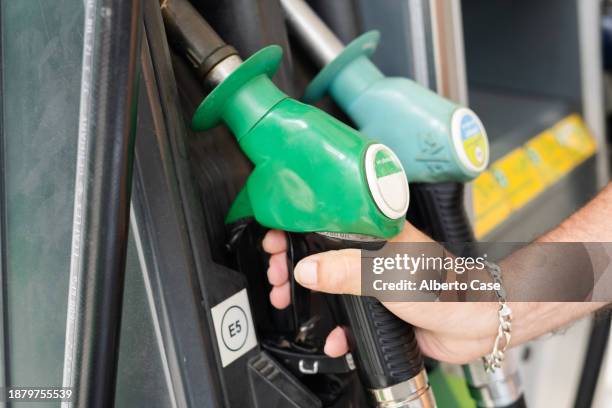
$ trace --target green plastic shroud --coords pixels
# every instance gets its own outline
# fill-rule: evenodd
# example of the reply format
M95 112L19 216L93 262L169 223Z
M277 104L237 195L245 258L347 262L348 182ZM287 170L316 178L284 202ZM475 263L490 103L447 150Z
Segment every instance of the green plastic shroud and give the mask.
M385 77L369 58L378 45L379 32L373 31L364 34L353 41L330 63L317 75L308 87L303 99L310 104L328 93L351 118L362 132L381 141L397 154L411 182L443 182L454 181L465 182L473 179L487 167L489 159L489 144L484 126L474 112L450 101L406 78Z
M270 81L281 60L282 50L277 46L270 46L261 50L248 59L210 94L199 107L192 120L192 128L199 131L209 129L224 121L233 132L245 154L254 163L255 168L230 209L226 222L230 223L253 216L262 226L294 232L335 232L363 234L383 238L389 238L399 233L403 226L407 202L399 207L397 217L390 217L384 214L373 197L366 173L366 152L375 142L316 108L291 99ZM388 156L379 154L375 157L385 164L376 167L376 171L381 177L400 170L404 181L405 177L398 160L399 170L389 170Z

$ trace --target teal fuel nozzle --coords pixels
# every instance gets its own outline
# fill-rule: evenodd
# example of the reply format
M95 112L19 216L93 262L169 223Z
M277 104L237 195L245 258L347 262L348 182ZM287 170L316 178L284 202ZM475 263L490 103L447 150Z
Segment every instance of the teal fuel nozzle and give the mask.
M448 100L406 78L385 77L370 59L378 45L379 33L372 31L362 35L345 47L303 0L280 0L291 27L315 61L322 69L306 89L303 101L311 103L329 93L334 100L349 116L363 133L380 140L394 150L400 159L411 181L432 183L453 181L464 182L474 179L487 167L489 159L489 146L486 131L478 116L471 110Z
M323 232L360 234L386 239L398 234L402 229L409 201L407 180L400 161L391 149L365 136L320 110L292 99L275 86L271 79L281 62L282 50L277 46L266 47L243 62L232 47L226 45L186 0L164 0L161 4L165 25L173 45L185 55L210 91L193 116L192 128L201 132L224 123L231 129L243 151L256 166L230 209L226 222L231 223L244 218L254 217L262 226L296 232Z

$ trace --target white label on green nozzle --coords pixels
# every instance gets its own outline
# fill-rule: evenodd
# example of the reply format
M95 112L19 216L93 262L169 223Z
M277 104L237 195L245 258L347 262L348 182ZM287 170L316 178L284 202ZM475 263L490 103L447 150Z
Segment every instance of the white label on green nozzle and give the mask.
M488 164L489 160L489 146L486 132L482 123L478 117L472 110L465 108L459 108L453 113L451 121L451 127L453 143L461 163L467 169L474 172L480 172L484 170Z
M365 157L365 164L366 176L369 188L376 204L383 214L390 218L395 219L404 217L408 208L409 200L409 195L408 184L404 170L397 156L387 147L381 144L375 144L368 147Z

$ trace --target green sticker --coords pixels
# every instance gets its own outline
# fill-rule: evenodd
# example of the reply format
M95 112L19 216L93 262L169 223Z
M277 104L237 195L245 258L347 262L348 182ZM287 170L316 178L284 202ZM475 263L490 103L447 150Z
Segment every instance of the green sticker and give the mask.
M402 170L398 163L396 162L395 158L390 155L388 151L384 150L380 150L376 153L375 160L375 170L377 178L381 178L395 173L402 172Z

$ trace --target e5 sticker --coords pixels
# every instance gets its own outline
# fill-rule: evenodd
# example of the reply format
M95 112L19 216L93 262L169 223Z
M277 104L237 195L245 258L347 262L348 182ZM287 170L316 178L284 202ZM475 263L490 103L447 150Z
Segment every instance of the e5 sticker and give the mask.
M211 310L222 366L225 367L246 353L257 345L254 327L246 289L243 289L215 306Z

